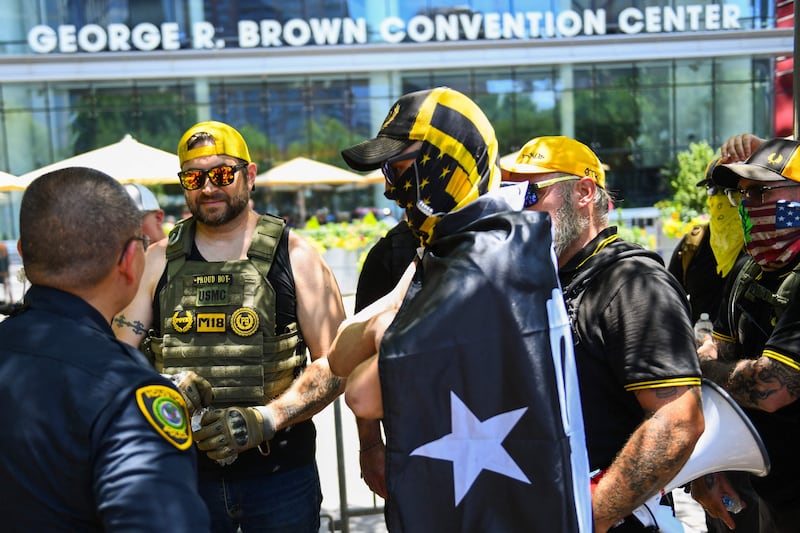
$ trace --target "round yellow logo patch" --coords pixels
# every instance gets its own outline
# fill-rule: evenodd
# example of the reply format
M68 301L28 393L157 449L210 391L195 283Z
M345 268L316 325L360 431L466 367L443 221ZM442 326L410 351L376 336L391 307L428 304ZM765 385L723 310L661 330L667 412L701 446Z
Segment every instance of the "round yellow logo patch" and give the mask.
M257 330L259 326L259 318L255 310L248 308L239 308L231 315L231 329L238 335L243 337L253 335Z
M184 310L174 312L171 321L174 330L180 333L184 333L188 331L193 327L194 321L194 316L192 311Z

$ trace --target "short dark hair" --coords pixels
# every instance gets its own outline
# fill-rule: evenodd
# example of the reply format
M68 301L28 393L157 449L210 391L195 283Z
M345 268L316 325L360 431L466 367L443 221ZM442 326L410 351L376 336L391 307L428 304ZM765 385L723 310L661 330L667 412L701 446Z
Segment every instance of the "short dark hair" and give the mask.
M69 167L47 173L34 180L27 188L22 198L20 210L20 242L26 276L32 283L64 288L86 288L99 282L114 268L128 239L141 234L141 214L124 188L118 181L98 170L84 167Z

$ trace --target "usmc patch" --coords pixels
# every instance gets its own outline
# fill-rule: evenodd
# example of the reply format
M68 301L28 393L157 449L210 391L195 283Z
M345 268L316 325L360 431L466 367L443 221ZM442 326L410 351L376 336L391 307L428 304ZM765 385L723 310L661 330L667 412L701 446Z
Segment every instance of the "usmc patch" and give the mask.
M184 333L190 330L194 323L194 316L191 310L181 310L174 313L171 320L172 325L175 330L180 333Z
M259 319L257 314L253 309L247 308L239 308L231 315L231 328L237 335L245 337L252 335L256 332L259 326Z
M169 442L180 450L187 450L192 444L192 436L188 423L187 409L181 394L169 387L161 385L149 385L137 389L135 394L138 406L147 421Z

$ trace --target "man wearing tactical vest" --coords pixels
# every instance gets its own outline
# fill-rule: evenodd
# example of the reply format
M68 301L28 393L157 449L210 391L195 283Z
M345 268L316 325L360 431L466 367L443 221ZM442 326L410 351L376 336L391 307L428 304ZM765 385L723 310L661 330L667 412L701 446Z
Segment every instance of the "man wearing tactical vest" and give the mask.
M195 438L200 452L200 491L210 511L213 531L318 531L322 495L315 460L315 429L311 418L343 391L344 381L331 374L326 357L330 344L345 313L338 285L329 267L311 245L285 227L283 219L257 213L248 205L257 170L241 134L227 124L212 121L197 123L184 133L177 147L182 171L178 173L191 216L175 225L169 237L148 249L145 273L135 300L113 321L117 337L142 349L161 373L173 374L193 370L213 385L213 407L195 418ZM306 350L310 353L311 363L307 365ZM202 388L202 380L190 384Z
M795 447L800 438L800 358L800 301L795 297L800 266L800 143L783 139L772 139L759 146L744 163L718 165L711 177L718 186L739 191L741 195L739 206L749 259L740 270L731 272L731 281L714 325L713 340L708 340L699 350L703 374L724 387L746 411L760 433L770 457L771 471L765 478L752 477L752 485L761 499L762 522L760 531L781 532L796 531L800 518L800 464L796 459ZM731 519L721 500L721 490L727 482L724 474L716 473L710 483L706 480L693 482L693 496L713 515Z

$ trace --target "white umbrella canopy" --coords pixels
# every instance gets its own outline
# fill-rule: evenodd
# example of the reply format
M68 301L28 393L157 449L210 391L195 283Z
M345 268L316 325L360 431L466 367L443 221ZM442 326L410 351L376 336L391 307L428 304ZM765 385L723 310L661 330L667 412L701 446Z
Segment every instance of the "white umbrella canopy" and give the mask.
M327 190L337 186L359 186L372 184L365 176L328 164L301 157L296 157L290 161L280 164L257 176L255 182L257 186L265 186L273 190L296 190L299 215L302 221L306 221L305 190L309 189L318 190Z
M286 190L294 190L300 188L314 188L320 186L325 186L351 184L357 184L363 180L363 176L329 164L302 157L297 157L287 162L282 163L261 174L256 177L256 185L262 185L270 187L280 187Z
M0 191L20 191L24 190L29 182L22 179L18 177L8 173L0 171Z
M144 185L167 184L178 184L177 172L181 169L177 155L139 142L127 133L121 141L65 159L24 174L19 178L24 182L28 183L37 177L54 170L75 166L89 167L102 171L123 183L136 183Z

